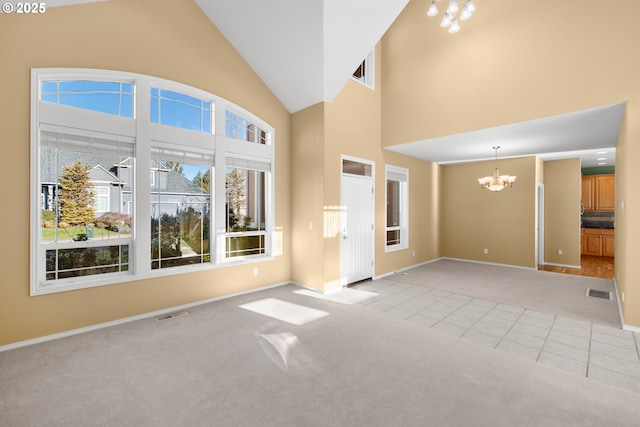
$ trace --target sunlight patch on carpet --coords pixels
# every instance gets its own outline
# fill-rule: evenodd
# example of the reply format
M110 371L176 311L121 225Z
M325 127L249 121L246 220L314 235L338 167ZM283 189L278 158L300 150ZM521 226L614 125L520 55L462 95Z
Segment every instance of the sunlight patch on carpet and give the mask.
M304 289L293 291L294 293L330 301L350 305L356 305L361 304L370 299L379 295L376 293L360 290L348 288L344 288L339 291L329 294L323 294L319 292L307 289Z
M240 305L238 307L286 322L295 325L303 325L319 319L330 314L324 311L319 310L287 302L273 298L266 298L249 303Z

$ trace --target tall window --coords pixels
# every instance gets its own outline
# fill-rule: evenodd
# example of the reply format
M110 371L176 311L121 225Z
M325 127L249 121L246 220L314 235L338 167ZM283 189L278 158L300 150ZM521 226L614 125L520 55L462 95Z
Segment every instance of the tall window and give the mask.
M226 212L226 258L244 257L264 254L266 249L266 193L268 165L261 165L257 161L252 165L240 159L228 158L225 172Z
M256 258L273 256L270 243L274 220L272 166L274 156L273 129L253 115L219 97L178 83L143 75L102 70L34 69L32 75L31 201L32 247L31 293L35 295L134 280L166 274L212 267L217 263L250 261ZM214 123L225 123L224 133L215 135Z
M213 154L189 152L182 150L153 147L152 152L154 181L155 185L151 189L150 205L151 209L151 269L158 269L187 265L207 263L211 261L211 238L210 234L211 212L211 176L213 160ZM199 159L199 163L195 163L195 159Z
M390 251L404 249L408 248L408 169L387 165L386 168L386 251Z
M82 136L44 130L40 134L40 150L39 179L41 223L38 247L45 259L45 269L39 274L44 283L64 279L127 272L129 268L129 250L132 243L130 226L132 218L121 210L123 203L133 194L129 183L124 181L118 172L118 165L133 158L133 144L121 141ZM111 180L104 187L105 179Z

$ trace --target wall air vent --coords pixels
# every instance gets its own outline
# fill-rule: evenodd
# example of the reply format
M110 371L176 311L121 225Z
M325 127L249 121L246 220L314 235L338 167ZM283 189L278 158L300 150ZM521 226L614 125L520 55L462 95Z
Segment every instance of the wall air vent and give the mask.
M189 311L182 311L178 312L172 313L165 315L156 318L156 321L164 321L181 317L189 315Z

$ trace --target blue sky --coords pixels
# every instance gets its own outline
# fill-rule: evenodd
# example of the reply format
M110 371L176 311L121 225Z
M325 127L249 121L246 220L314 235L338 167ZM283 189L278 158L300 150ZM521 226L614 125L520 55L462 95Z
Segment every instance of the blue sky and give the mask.
M132 83L110 82L76 80L74 81L51 81L42 83L42 100L59 104L131 118L133 117L134 94ZM151 122L207 133L212 133L212 102L171 91L153 87L150 94L151 102ZM247 140L249 123L242 117L225 110L225 136L243 140ZM197 165L182 164L185 177L192 180L200 170L203 174L209 167Z

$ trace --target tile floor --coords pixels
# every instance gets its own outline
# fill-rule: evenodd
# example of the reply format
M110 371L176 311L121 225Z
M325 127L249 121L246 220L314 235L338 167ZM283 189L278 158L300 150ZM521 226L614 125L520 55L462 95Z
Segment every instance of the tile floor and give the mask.
M518 307L384 279L356 284L352 288L376 293L378 295L359 304L388 315L403 319L503 351L580 375L622 387L640 394L640 334Z

